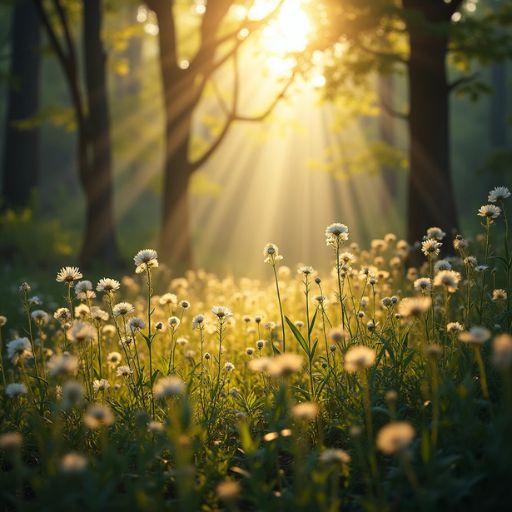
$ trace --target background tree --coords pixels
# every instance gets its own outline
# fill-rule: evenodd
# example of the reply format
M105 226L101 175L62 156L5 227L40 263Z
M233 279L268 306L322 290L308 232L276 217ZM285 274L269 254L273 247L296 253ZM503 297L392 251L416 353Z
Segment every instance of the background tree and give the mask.
M6 122L4 139L3 170L2 207L19 210L27 207L38 182L39 168L39 131L37 127L24 126L23 122L37 114L39 106L39 92L41 61L41 37L40 22L31 0L20 0L15 3L12 9L12 18L10 30L10 66Z
M189 267L193 264L189 212L189 186L191 175L207 161L220 145L234 121L259 121L265 118L285 92L288 83L263 114L253 117L240 115L237 110L237 92L233 93L233 108L225 112L225 122L217 137L197 160L191 160L190 153L193 114L208 81L214 72L231 59L235 58L239 48L249 33L263 26L278 10L282 2L277 2L276 7L269 15L257 21L246 19L229 24L226 18L231 7L237 3L233 0L219 0L205 4L199 30L199 47L193 58L186 65L180 64L176 16L176 6L174 0L147 0L148 7L156 13L159 29L160 64L165 112L165 140L162 221L160 241L160 257L168 264ZM246 37L240 38L240 31L247 31ZM237 90L238 79L236 75L234 82ZM235 74L238 70L234 63Z
M80 253L80 261L83 266L88 266L98 259L111 264L116 262L118 258L113 207L113 188L109 113L107 89L106 56L101 37L102 11L102 0L88 0L83 2L82 29L85 78L85 89L80 78L80 65L73 33L65 5L59 0L52 0L53 10L42 0L33 0L35 4L53 50L63 70L68 86L71 102L74 110L77 130L77 164L80 180L85 197L85 226L82 247Z
M483 91L482 84L475 75L468 74L450 81L447 61L465 65L460 67L468 70L471 59L478 59L484 63L505 58L511 51L511 37L503 28L510 25L510 6L502 5L499 9L476 16L463 16L459 11L463 4L463 0L441 1L405 0L398 2L391 0L332 0L327 2L330 15L329 29L325 33L325 40L343 41L346 46L343 62L335 72L331 86L340 87L344 82L344 76L370 76L375 73L389 73L395 66L404 66L407 79L408 112L394 112L399 117L406 119L409 142L409 168L407 210L407 237L411 242L420 240L429 226L438 226L448 232L458 228L458 222L455 195L451 177L449 95L455 90L476 94Z

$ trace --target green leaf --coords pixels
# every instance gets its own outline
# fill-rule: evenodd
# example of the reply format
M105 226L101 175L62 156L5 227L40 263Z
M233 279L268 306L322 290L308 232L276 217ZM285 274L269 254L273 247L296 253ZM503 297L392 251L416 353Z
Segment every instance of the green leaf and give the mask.
M294 336L298 342L301 347L308 356L309 358L309 349L308 345L306 341L296 326L289 319L289 318L285 316L285 319Z

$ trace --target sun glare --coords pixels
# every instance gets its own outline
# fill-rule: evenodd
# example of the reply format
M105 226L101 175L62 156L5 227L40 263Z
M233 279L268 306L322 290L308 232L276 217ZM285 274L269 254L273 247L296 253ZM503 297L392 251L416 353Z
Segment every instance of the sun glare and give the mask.
M261 47L268 55L267 64L269 70L278 74L288 73L296 63L294 55L305 50L314 29L305 9L306 0L285 0L275 15L262 32ZM275 0L256 0L248 13L249 19L258 20L271 14L278 4Z

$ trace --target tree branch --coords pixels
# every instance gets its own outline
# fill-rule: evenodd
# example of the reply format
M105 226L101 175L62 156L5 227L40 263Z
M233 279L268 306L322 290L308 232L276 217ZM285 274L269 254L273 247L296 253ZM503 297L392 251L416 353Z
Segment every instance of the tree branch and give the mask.
M458 79L448 84L448 89L450 92L462 85L470 83L477 79L480 75L479 71L475 73L461 77Z
M404 120L408 120L409 118L409 114L402 112L400 112L391 107L390 105L385 102L381 100L380 103L380 107L388 114L399 119Z

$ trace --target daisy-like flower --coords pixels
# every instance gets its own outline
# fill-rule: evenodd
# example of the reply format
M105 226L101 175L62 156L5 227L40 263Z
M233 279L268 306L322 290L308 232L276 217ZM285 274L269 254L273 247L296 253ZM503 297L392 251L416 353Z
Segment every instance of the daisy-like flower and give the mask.
M264 261L265 263L274 264L278 261L282 260L283 256L279 254L279 249L277 245L273 243L269 243L263 248Z
M482 345L491 338L491 332L487 328L480 326L473 326L467 331L465 331L459 334L458 339L462 342L474 345Z
M457 322L449 322L446 327L447 332L450 334L457 334L461 333L464 329L464 327L461 323Z
M99 322L104 321L104 322L108 321L109 317L108 313L97 306L92 306L90 313L92 320Z
M326 243L328 246L332 246L336 247L336 245L348 240L349 236L349 228L345 225L341 223L331 223L325 230Z
M303 358L301 355L289 353L281 354L271 359L270 360L266 371L273 377L286 377L299 372L303 366Z
M21 433L13 431L0 434L0 449L7 450L15 450L21 448L23 441L23 437Z
M500 369L504 370L508 368L512 365L512 336L509 334L500 334L494 338L493 342L493 346L492 361L495 366Z
M489 192L488 199L489 202L494 203L508 198L512 195L511 194L508 188L504 186L498 186Z
M99 280L96 287L96 291L109 294L116 292L120 289L120 284L117 280L110 278L105 277Z
M104 392L105 391L109 388L110 388L110 384L107 379L97 379L93 381L93 388L95 393L97 393L100 391Z
M441 286L445 287L449 293L455 293L461 280L461 274L458 272L450 270L442 270L435 275L433 283L435 287Z
M75 283L75 293L77 298L81 300L94 299L96 295L93 290L93 286L90 280L83 280Z
M75 343L88 342L92 341L95 338L96 334L94 327L89 323L76 320L66 334L68 340Z
M50 318L49 314L46 311L39 309L31 312L31 316L35 323L38 324L42 325L47 324Z
M68 381L63 385L62 392L62 405L64 409L69 409L78 405L82 402L84 395L84 390L82 386L79 382L73 381Z
M144 329L146 325L143 319L139 317L132 317L128 322L128 326L129 330L134 331L138 331Z
M70 312L68 308L58 308L55 312L53 316L54 316L54 318L60 322L65 323L70 321L72 317Z
M65 354L53 356L48 362L48 373L52 376L73 375L77 372L78 368L78 359L74 356L66 352Z
M466 249L469 245L468 241L461 236L462 235L458 235L454 238L453 242L453 246L455 250L462 251Z
M0 328L6 325L7 321L7 317L3 315L0 315Z
M185 310L190 308L190 302L186 300L182 300L179 302L179 306L183 309Z
M75 318L79 318L84 319L90 314L90 309L88 305L83 303L74 308L76 309L74 311Z
M422 277L417 279L414 281L414 289L417 291L421 291L422 293L426 293L430 291L432 288L432 283L430 279L426 277Z
M6 395L11 398L13 398L27 394L28 391L26 386L22 383L11 383L6 386L5 391Z
M224 365L224 370L229 373L230 372L232 372L235 368L234 364L228 361Z
M319 458L320 461L325 464L349 464L351 460L350 455L345 451L341 449L336 449L330 448L323 451Z
M313 402L304 402L294 406L292 409L292 414L294 418L300 421L313 421L316 417L318 413L319 408L317 403Z
M428 257L438 256L440 252L440 248L442 247L442 243L435 239L429 238L423 241L421 245L421 249L424 255Z
M192 328L195 329L199 329L203 327L204 325L205 319L204 315L200 314L197 315L192 318Z
M185 383L178 377L174 375L169 375L171 376L164 377L158 380L153 387L153 391L155 398L159 399L163 399L180 395L184 395L186 388Z
M441 259L436 262L434 266L434 272L438 273L437 272L445 270L452 270L452 266L449 261L445 259Z
M159 304L162 305L176 305L178 300L176 295L172 293L164 293L159 299Z
M390 455L403 450L408 447L413 440L416 434L414 429L408 422L396 421L397 422L392 422L384 426L378 433L376 443L378 449L386 455Z
M14 339L7 343L7 355L13 364L17 364L20 359L26 358L32 356L32 350L30 342L28 338L23 337Z
M427 229L427 238L430 239L434 239L440 241L446 236L446 234L441 228L437 227L431 227Z
M508 295L506 290L502 289L494 289L492 293L492 300L496 302L505 301L507 300Z
M497 206L493 204L487 204L489 205L484 205L479 208L478 212L478 216L484 217L490 222L491 222L497 218L498 218L501 213L501 209Z
M129 366L125 365L121 365L123 366L119 366L116 371L116 375L119 377L127 377L133 373Z
M80 474L86 470L88 463L87 459L84 456L77 453L68 453L61 459L59 467L60 471L65 474L72 475Z
M114 317L125 316L131 314L135 311L135 309L133 305L127 302L120 302L113 307L113 315Z
M402 299L399 304L398 311L401 316L406 318L413 317L417 317L428 311L432 304L432 300L430 296L420 296L407 298Z
M158 267L158 256L156 251L152 249L143 249L138 252L134 257L134 261L136 268L136 273L142 273L150 268L154 268Z
M57 282L64 282L70 284L81 279L83 276L78 267L67 266L62 268L57 274L56 279Z
M352 346L346 353L344 362L345 370L349 373L355 373L360 370L371 367L375 364L376 354L374 350L364 345Z
M220 319L223 319L228 318L232 316L232 312L229 308L222 306L217 305L212 307L212 313Z
M114 367L121 363L122 358L121 354L119 352L113 351L115 352L110 352L107 356L107 362L109 366Z
M306 265L301 265L303 266L299 266L297 270L298 274L303 274L301 275L307 276L313 274L314 270L313 267Z
M84 423L88 428L92 430L96 430L102 427L110 426L114 423L115 419L114 415L111 409L107 406L102 404L97 403L90 405L85 414L83 419Z
M176 329L180 324L181 322L179 318L175 316L171 316L168 320L168 324L172 329Z

